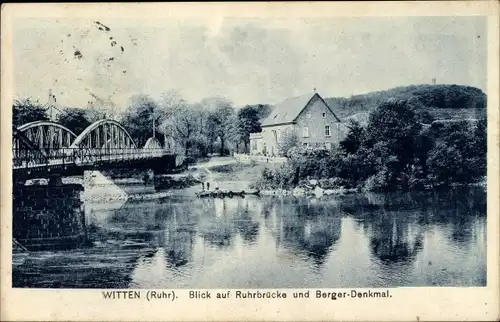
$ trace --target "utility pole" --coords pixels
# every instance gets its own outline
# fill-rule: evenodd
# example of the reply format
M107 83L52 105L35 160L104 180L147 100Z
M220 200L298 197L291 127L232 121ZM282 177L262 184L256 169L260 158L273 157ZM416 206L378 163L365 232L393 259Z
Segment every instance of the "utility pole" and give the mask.
M153 116L153 138L155 138L156 127L155 122L155 114L154 109L152 114Z
M49 91L48 104L49 112L50 120L53 121L53 112L52 95L52 91L50 88Z

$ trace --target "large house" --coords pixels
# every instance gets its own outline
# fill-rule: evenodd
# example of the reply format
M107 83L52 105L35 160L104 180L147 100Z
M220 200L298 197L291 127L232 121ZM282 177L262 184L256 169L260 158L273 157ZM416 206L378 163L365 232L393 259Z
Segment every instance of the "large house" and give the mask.
M279 155L279 145L285 134L294 131L298 135L300 143L304 146L322 146L330 149L334 144L338 144L345 136L345 126L330 107L318 93L314 93L297 97L290 98L275 106L271 113L262 123L262 133L250 133L250 153L260 155L275 156Z

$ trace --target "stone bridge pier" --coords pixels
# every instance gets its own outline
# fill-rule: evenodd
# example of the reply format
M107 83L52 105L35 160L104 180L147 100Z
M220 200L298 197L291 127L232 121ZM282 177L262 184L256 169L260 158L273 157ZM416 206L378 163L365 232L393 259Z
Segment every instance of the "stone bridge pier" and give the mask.
M60 185L56 184L42 185L32 185L16 184L13 188L13 237L22 245L31 250L62 248L69 248L81 245L86 242L86 235L84 211L81 195L84 186L77 184Z
M83 246L87 241L86 229L92 218L86 218L93 204L120 201L123 205L131 195L146 194L155 192L154 179L154 171L150 169L144 169L129 171L112 169L114 170L85 170L82 177L63 178L54 176L40 182L36 180L30 180L26 183L18 180L13 186L13 238L29 250L40 250L73 248Z

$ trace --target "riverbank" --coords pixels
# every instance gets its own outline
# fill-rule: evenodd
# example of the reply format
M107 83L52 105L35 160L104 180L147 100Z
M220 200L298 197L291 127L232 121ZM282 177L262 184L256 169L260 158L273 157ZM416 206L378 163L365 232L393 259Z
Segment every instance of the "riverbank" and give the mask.
M274 185L270 184L262 185L263 172L276 171L282 166L278 164L260 163L249 161L239 161L229 157L215 157L190 166L182 173L155 176L153 180L154 189L139 190L135 193L120 193L112 194L111 191L102 195L94 195L92 199L87 201L100 203L104 202L119 201L153 200L164 199L173 196L194 196L205 189L208 182L211 191L217 188L222 191L230 191L237 192L258 190L260 195L266 196L270 195L285 196L313 196L317 197L333 195L344 195L360 192L364 190L357 188L350 189L337 184L338 180L334 178L317 180L313 179L308 180L302 179L297 186L285 185ZM119 178L116 182L121 185L140 185L139 180L132 178ZM83 180L79 178L66 178L62 182L83 184ZM486 181L483 177L482 181L467 186L480 186L486 188ZM431 187L423 190L435 190Z
M356 189L348 189L341 187L330 188L321 186L319 180L310 180L303 183L299 186L287 189L281 188L273 189L258 185L264 170L275 170L281 165L277 164L251 162L253 161L243 162L234 160L230 162L228 158L227 163L216 165L209 167L204 166L205 172L201 172L204 182L210 183L212 188L216 187L222 190L239 191L247 189L258 190L261 195L280 195L284 196L291 195L297 196L308 195L322 196L323 195L342 195L359 191Z
M357 193L376 193L376 192L359 188L348 188L342 187L330 188L326 188L319 183L323 180L308 180L308 184L303 182L299 185L295 187L285 188L277 187L279 188L261 188L257 185L250 185L251 188L258 189L261 195L277 195L286 196L290 195L295 196L309 196L313 195L317 197L320 197L324 195L343 195ZM438 187L428 186L421 189L400 190L394 189L396 190L385 191L386 193L390 192L405 191L421 192L463 188L471 188L478 187L483 188L486 192L487 186L485 179L475 183L461 184L452 184L448 186L442 186ZM383 193L382 191L377 193Z

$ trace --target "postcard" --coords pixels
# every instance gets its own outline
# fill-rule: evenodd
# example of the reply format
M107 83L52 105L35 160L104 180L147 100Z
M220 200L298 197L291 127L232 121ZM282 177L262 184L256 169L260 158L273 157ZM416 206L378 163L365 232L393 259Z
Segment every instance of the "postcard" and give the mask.
M366 321L497 320L499 316L499 3L494 1L424 2L129 3L7 4L2 5L1 214L1 319L7 321L175 321L179 320L220 321Z

